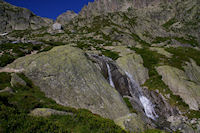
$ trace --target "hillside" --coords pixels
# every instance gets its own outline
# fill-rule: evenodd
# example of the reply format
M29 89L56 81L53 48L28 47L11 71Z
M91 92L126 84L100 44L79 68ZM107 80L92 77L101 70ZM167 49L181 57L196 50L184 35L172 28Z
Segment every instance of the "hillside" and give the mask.
M200 4L198 0L132 0L96 0L84 7L79 14L69 11L60 15L55 22L51 20L34 15L31 11L23 8L13 6L0 0L1 21L0 26L0 101L0 131L5 132L146 132L171 132L200 133L200 127L200 27ZM21 17L24 21L19 21Z

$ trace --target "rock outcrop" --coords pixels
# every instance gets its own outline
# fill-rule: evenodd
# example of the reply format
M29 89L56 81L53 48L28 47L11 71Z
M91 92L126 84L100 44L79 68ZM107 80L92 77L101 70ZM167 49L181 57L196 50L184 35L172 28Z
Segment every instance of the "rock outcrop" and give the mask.
M19 84L25 86L26 86L26 82L22 79L15 73L11 74L11 82L10 83L13 88L14 86Z
M128 109L117 91L109 85L109 84L92 62L87 59L83 52L79 49L68 46L62 46L58 47L54 47L51 51L38 54L32 55L17 59L14 63L8 65L8 68L13 68L17 69L22 67L26 76L32 80L35 84L39 86L44 93L49 97L53 99L58 103L62 105L67 106L78 108L84 108L90 110L94 113L99 114L104 117L109 118L113 120L126 115L129 113Z
M158 72L162 77L163 82L164 81L166 85L168 85L171 90L175 95L179 95L184 101L186 103L189 105L190 109L197 110L199 110L200 108L200 85L191 80L194 78L188 77L188 75L182 70L178 69L174 67L168 66L161 66L157 67L157 69ZM192 69L192 67L189 68ZM199 74L198 77L200 76Z
M0 33L8 32L14 30L25 30L30 28L31 29L36 29L48 26L50 24L54 21L46 18L42 18L38 16L37 16L31 12L31 11L27 9L14 6L6 2L2 1L0 1L0 24L1 22L0 29Z
M63 25L67 24L69 22L75 17L79 14L76 14L76 13L72 11L68 11L62 14L57 17L56 22L61 23Z
M187 76L191 81L193 81L199 85L200 85L200 66L198 66L194 60L190 59L190 62L186 62L186 66L184 66L184 69Z
M151 5L160 4L158 3L165 1L163 0L131 0L133 1L127 0L96 0L93 2L89 2L87 6L83 6L85 7L81 10L80 15L87 16L93 15L97 15L112 12L121 11L125 11L129 8L132 7L139 8L146 7ZM172 0L167 0L164 2L169 2Z
M143 60L140 55L135 54L137 53L131 53L133 54L129 54L122 57L118 58L116 62L117 62L117 63L120 67L120 68L134 76L135 81L139 84L144 84L145 82L148 78L148 71L143 65Z

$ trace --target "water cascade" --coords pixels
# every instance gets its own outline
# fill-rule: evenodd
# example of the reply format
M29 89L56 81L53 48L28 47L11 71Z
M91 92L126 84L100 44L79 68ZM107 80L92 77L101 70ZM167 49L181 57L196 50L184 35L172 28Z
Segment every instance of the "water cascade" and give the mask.
M112 76L109 64L106 63L107 68L108 70L109 82L112 87L115 88L115 86L112 79Z
M136 84L136 82L132 76L132 75L127 72L125 72L127 76L128 76L130 80L129 87L131 95L134 96L138 97L142 105L143 105L146 116L154 120L155 120L156 116L157 118L158 116L155 111L154 108L154 106L148 98L144 96L144 95L141 88L137 82Z

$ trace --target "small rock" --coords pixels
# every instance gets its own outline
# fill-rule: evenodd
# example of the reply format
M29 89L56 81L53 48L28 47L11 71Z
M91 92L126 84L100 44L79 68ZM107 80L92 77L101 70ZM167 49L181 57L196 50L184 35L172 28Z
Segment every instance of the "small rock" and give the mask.
M13 93L13 90L9 87L4 88L6 89L0 90L0 93L6 92Z
M192 124L195 124L196 122L197 121L193 119L189 122Z
M55 30L61 30L62 29L62 25L59 23L55 23L52 25L52 29Z
M33 110L30 112L31 117L32 116L41 116L46 117L44 116L58 115L73 115L73 113L63 111L53 110L55 109L43 108L37 108Z

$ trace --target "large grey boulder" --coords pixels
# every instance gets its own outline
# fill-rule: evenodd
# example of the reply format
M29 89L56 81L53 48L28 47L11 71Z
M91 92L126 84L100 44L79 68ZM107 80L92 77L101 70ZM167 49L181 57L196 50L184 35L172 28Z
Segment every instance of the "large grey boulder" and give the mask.
M61 47L56 47L51 50L47 52L32 55L17 59L15 62L7 66L9 68L19 69L23 69L26 76L32 80L35 84L39 86L46 96L52 98L58 103L62 105L77 108L84 108L89 110L104 117L112 119L116 119L127 115L129 111L126 105L123 101L122 98L116 90L110 86L106 79L102 76L100 72L91 61L87 59L82 50L73 47L67 46L59 46Z
M190 79L194 79L187 76L189 75L184 72L184 71L174 67L168 66L160 66L156 68L158 72L162 77L162 79L166 85L168 85L171 90L175 95L179 95L184 101L184 102L188 104L190 109L197 110L199 110L200 108L200 85ZM192 68L193 67L190 67L190 71ZM192 75L191 73L190 77ZM200 76L199 74L198 77Z

